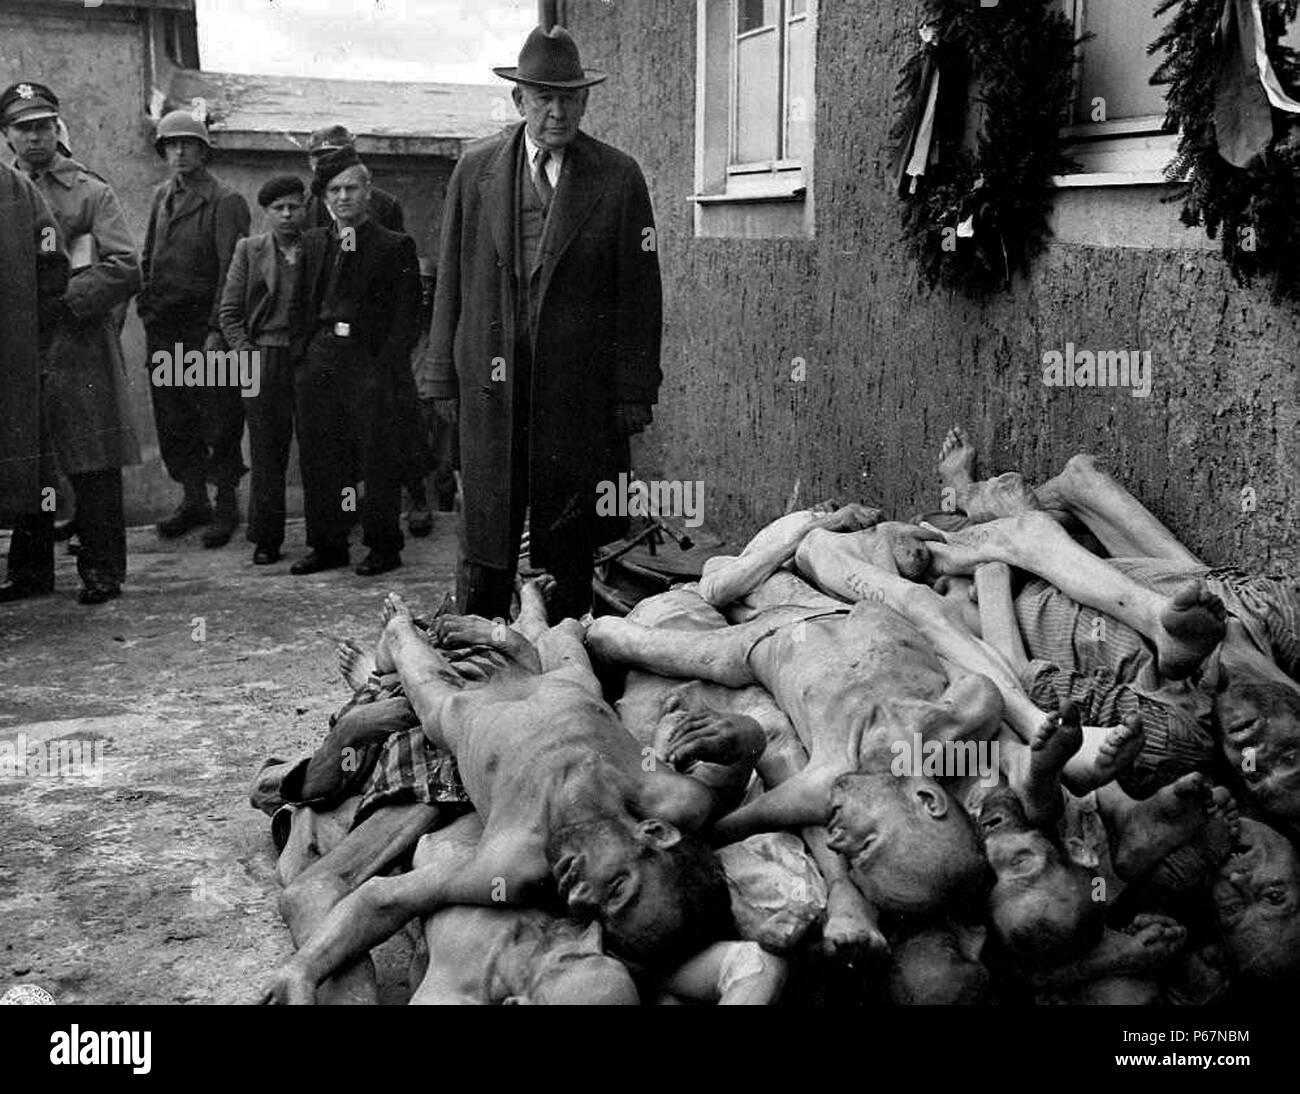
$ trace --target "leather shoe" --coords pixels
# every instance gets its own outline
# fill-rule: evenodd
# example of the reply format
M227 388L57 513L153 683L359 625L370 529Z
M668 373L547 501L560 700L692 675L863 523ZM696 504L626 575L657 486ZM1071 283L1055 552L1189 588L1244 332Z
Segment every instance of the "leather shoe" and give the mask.
M290 573L298 576L311 574L327 570L341 568L347 566L349 559L346 551L338 552L313 550L290 567Z
M268 565L279 561L281 557L281 553L278 547L271 545L258 545L255 550L253 555L252 560L255 565Z
M53 585L35 584L7 579L0 586L0 603L6 603L28 598L41 596L50 594L53 590Z
M158 535L165 539L178 538L193 528L210 523L212 519L212 511L209 505L199 506L182 503L172 515L157 523L156 528Z
M420 538L428 536L433 531L433 517L426 505L419 507L412 507L407 516L407 526L411 535Z
M230 540L239 523L239 519L237 514L218 512L213 519L209 528L202 534L201 541L204 547L210 549L225 546Z
M375 550L371 550L363 561L356 567L355 572L360 576L374 576L391 571L401 566L401 559L399 554L395 552L383 552Z
M104 603L119 596L121 592L120 586L96 581L88 581L78 593L78 602L84 605L94 605Z

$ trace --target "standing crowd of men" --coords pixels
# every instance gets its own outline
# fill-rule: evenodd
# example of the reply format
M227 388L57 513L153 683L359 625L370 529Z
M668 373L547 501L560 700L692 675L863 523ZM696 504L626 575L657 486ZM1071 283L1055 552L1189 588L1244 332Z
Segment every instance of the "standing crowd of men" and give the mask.
M257 192L267 230L252 236L249 204L208 169L215 147L205 119L183 109L162 116L154 144L169 173L152 197L141 251L109 182L73 158L57 94L35 80L15 83L0 95L0 126L16 160L0 170L0 284L6 402L0 416L0 519L14 528L0 603L52 592L55 538L78 537L79 601L96 605L120 595L127 568L121 468L141 462L119 334L132 297L145 330L147 371L161 459L183 496L156 533L172 540L201 527L204 547L224 547L239 526L245 421L252 467L247 534L257 566L280 561L285 537L285 481L292 438L298 438L308 552L289 568L297 576L348 566L350 533L359 519L366 553L355 572L371 577L401 566L403 488L411 534L428 535L433 525L424 479L432 467L437 508L452 508L457 429L464 483L460 609L490 616L507 615L526 520L533 562L556 577L555 614L582 615L590 605L592 550L619 529L595 517L597 483L627 469L629 437L648 426L658 389L661 291L648 190L633 159L579 132L589 88L606 77L585 70L568 32L536 28L514 66L494 70L510 82L522 122L466 151L448 186L432 307L422 289L420 261L397 199L374 186L351 133L339 124L317 130L309 141L310 184L292 175L274 175ZM55 526L60 474L72 485L75 518Z

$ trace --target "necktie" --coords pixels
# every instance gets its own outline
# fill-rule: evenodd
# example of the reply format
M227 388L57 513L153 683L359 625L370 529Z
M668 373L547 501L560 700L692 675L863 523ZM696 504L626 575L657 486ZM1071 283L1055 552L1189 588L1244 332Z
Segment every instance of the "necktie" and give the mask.
M542 202L544 214L548 212L554 194L554 190L546 169L552 153L546 149L542 149L537 153L536 162L535 186Z

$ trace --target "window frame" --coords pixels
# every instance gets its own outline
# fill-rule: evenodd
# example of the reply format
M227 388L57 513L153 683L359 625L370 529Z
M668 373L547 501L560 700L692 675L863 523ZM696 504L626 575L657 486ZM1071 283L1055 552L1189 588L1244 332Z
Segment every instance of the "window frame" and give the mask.
M803 11L792 13L794 0L778 0L776 10L778 22L741 34L739 30L739 0L697 0L696 131L695 135L696 163L694 191L687 199L696 207L696 235L811 235L811 183L814 149L817 0L803 0ZM813 104L809 103L807 154L802 157L781 156L773 161L737 162L738 42L745 37L762 33L778 34L778 73L777 152L788 150L791 70L788 27L802 23L808 30ZM731 227L710 231L704 220L721 224L728 206L744 207L734 215ZM720 55L724 44L728 54L724 60Z
M1157 114L1114 119L1101 122L1072 123L1062 127L1061 134L1067 141L1066 154L1082 164L1078 171L1053 177L1052 184L1059 188L1110 186L1161 185L1170 182L1164 172L1177 153L1178 133L1167 130L1165 115ZM1087 0L1062 0L1062 12L1071 20L1078 38L1087 32ZM1075 64L1070 116L1076 117L1082 89L1083 55L1089 46L1085 43Z

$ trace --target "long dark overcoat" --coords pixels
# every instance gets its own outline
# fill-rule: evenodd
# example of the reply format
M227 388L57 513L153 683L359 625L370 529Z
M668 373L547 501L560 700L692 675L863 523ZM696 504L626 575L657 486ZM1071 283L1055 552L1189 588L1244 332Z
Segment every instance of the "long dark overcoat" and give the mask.
M38 316L43 306L66 291L69 264L53 215L33 184L23 175L0 163L0 519L7 520L16 514L40 511L41 489L56 484L52 455L43 451L40 414L43 359Z
M633 158L582 133L567 149L541 245L538 316L532 350L529 494L532 562L541 566L596 545L596 485L628 468L628 443L613 429L612 406L620 402L655 403L659 386L662 295L652 208L642 172ZM427 353L416 381L423 398L459 397L461 464L465 500L463 546L471 562L505 568L511 555L511 439L514 426L513 367L519 287L516 271L516 165L523 134L523 123L468 149L452 173L444 210L433 321Z
M66 474L79 474L140 463L140 452L134 426L119 331L126 305L142 286L138 254L120 205L109 184L77 162L60 155L43 175L38 186L59 223L74 267L65 300L74 318L59 325L50 344L43 394L46 436Z

